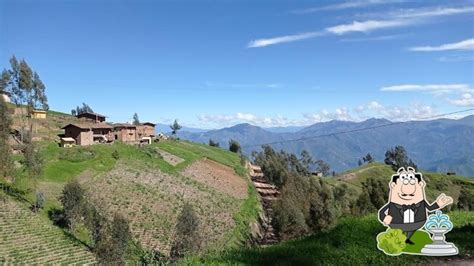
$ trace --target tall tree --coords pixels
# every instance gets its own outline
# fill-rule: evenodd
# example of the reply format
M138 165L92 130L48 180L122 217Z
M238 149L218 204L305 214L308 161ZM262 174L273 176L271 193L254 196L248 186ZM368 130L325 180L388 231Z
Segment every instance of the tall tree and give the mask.
M11 155L11 148L9 144L10 133L12 122L11 118L9 115L7 103L5 102L3 97L0 97L0 176L5 178L10 177L11 172L13 168L13 163Z
M374 161L374 160L370 153L367 154L367 155L363 157L363 161L369 163L375 162Z
M399 145L396 146L386 151L385 156L385 161L384 159L385 164L389 165L391 166L393 170L397 171L400 167L406 167L410 166L415 168L417 167L415 163L410 159L409 159L406 151L404 147Z
M172 131L172 134L176 139L178 131L183 127L178 123L179 122L175 119L173 124L169 126Z
M10 95L11 100L21 112L21 140L23 141L26 135L31 133L33 126L33 122L30 115L29 115L32 110L41 108L45 110L49 109L47 98L45 92L45 86L41 80L37 72L33 71L24 59L18 61L16 57L12 56L10 60L10 69L4 69L2 72L0 84L0 90L8 92Z
M75 115L77 115L85 113L92 113L94 112L92 108L87 104L86 103L82 103L82 106L77 106L74 113L73 111L71 112Z
M316 161L317 169L318 171L322 173L323 176L327 176L329 174L330 170L330 165L324 161L322 160L318 160Z
M133 118L133 125L140 125L140 122L139 117L137 113L134 113Z
M113 220L109 223L102 224L102 225L98 230L98 237L96 240L96 245L94 250L98 259L101 264L108 265L125 265L125 255L127 252L129 244L132 238L130 229L128 221L120 214L115 214Z

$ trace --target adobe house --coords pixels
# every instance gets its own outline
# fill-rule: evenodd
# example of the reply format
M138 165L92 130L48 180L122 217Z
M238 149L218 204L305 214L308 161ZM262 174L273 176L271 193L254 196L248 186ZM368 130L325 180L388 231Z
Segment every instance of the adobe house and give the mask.
M142 138L147 137L154 138L156 133L155 132L155 125L154 123L146 122L136 126L138 140L142 140Z
M95 113L90 112L86 112L84 113L83 113L76 115L77 118L83 121L93 122L97 123L106 121L106 117L103 115L102 115Z
M115 140L117 140L125 142L136 142L137 140L137 127L134 125L126 123L123 123L119 124L115 124L113 125L114 129Z
M32 110L31 113L31 117L35 119L46 119L47 112L44 110Z
M98 143L111 142L114 138L112 131L112 127L104 123L75 123L73 124L69 124L64 127L65 132L64 136L67 138L73 138L77 145L84 146L93 145L91 144Z

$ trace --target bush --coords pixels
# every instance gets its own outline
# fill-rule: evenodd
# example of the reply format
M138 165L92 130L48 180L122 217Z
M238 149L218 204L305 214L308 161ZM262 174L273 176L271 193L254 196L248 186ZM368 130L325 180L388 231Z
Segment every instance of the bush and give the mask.
M338 214L337 204L334 199L333 190L322 181L322 179L314 177L309 178L291 175L288 179L285 185L282 187L280 199L275 203L274 208L275 217L273 221L275 228L283 239L288 239L300 237L311 232L319 232L328 229L337 222Z
M36 212L40 209L43 209L45 201L45 197L43 192L40 191L36 193L36 199L32 206L34 211Z
M178 218L175 234L172 245L171 250L171 257L174 259L181 258L185 256L196 254L200 250L201 244L201 236L199 232L199 228L200 224L199 219L193 208L189 203L185 203L181 212Z
M114 150L113 154L112 152L112 157L117 160L121 159L120 158L120 155L118 151L119 150Z
M231 139L229 142L229 150L232 152L236 153L240 153L241 151L241 147L239 142L235 140Z
M109 265L125 265L125 255L127 252L130 240L131 240L131 234L128 222L124 217L116 213L111 223L101 227L98 231L96 245L94 249L95 252L100 264Z
M469 211L473 211L474 209L474 194L472 193L467 189L463 187L461 189L457 205L457 208L461 210Z
M406 237L405 235L401 229L389 229L385 232L381 233L377 236L377 247L381 250L390 255L399 255L403 251L406 246L405 239L406 241Z
M352 213L356 215L364 215L376 212L380 208L386 204L387 200L386 198L389 192L387 183L379 179L378 180L372 177L361 183L363 190L352 209Z
M220 146L219 142L217 142L211 139L209 139L209 146L215 147L219 147Z
M73 229L76 223L81 217L84 212L84 196L85 192L84 191L78 182L74 180L65 185L62 194L59 199L63 206L64 210L64 217L67 223L69 228Z

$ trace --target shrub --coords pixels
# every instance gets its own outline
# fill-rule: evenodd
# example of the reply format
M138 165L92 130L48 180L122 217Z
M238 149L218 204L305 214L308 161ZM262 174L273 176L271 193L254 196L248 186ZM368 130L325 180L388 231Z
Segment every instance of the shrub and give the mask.
M401 229L389 229L385 232L381 233L377 236L377 247L381 250L390 255L399 255L403 251L406 246L405 242L406 238L406 237Z
M241 147L239 142L235 140L231 139L229 142L229 150L232 152L236 153L240 153L241 151Z
M36 212L40 209L43 209L45 201L45 197L43 192L40 191L36 193L36 199L32 206L34 211Z
M84 196L85 192L84 191L78 182L74 180L66 184L60 197L60 202L62 203L64 210L64 216L69 228L74 228L75 223L79 220L82 215L84 211Z
M220 146L219 142L217 142L211 139L209 139L209 146L215 147L219 147Z
M96 234L97 239L96 244L94 250L98 259L101 264L109 265L125 265L125 255L127 252L130 240L131 240L131 234L128 222L124 217L119 214L115 214L113 219L111 223L102 224Z
M474 195L467 189L463 187L461 189L457 205L457 208L461 210L470 211L474 210Z
M120 155L118 151L119 150L114 150L112 154L112 157L117 160L121 159L120 158Z
M178 218L173 241L171 249L171 257L174 259L181 258L188 255L196 254L200 250L201 244L201 236L199 232L200 221L192 206L188 203L185 203L181 212Z
M381 180L372 177L361 183L363 190L353 207L352 213L358 215L364 215L375 212L380 208L387 202L386 197L388 194L388 188L387 183Z

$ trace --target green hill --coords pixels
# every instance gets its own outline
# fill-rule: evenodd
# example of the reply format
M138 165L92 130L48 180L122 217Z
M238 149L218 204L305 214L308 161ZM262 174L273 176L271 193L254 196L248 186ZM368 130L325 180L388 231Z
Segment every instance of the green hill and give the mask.
M75 179L79 181L87 191L89 200L109 213L119 212L129 220L134 241L147 250L155 249L165 254L169 252L171 238L173 234L177 216L184 203L189 202L194 206L201 221L204 238L203 243L205 250L218 250L239 245L249 235L249 224L255 221L259 210L256 194L238 155L221 149L188 142L174 141L166 141L142 147L117 143L110 145L95 145L87 147L61 148L55 143L50 141L39 142L42 156L44 160L44 171L36 182L27 176L21 163L22 157L18 155L14 156L18 166L15 185L0 179L3 188L2 197L11 205L16 207L7 210L1 218L0 223L16 226L8 230L0 230L0 238L8 242L0 248L0 261L21 263L38 262L64 263L89 262L85 259L80 261L81 256L94 259L88 248L91 242L89 234L83 227L79 227L73 232L54 226L52 221L48 218L48 213L62 209L58 199L65 184L69 181ZM38 190L44 193L46 198L45 208L38 214L33 214L29 209L35 197L35 183ZM29 245L15 244L16 235L28 237L30 233L36 240ZM62 257L55 252L58 248L77 255ZM36 261L36 255L27 255L36 247L42 251ZM23 218L19 220L15 218L14 211L18 211ZM113 152L119 155L114 159Z
M374 214L359 218L352 217L343 219L335 228L325 232L299 240L284 242L267 248L247 249L237 249L199 259L206 264L257 265L378 265L403 265L421 263L439 262L440 258L409 255L402 255L394 257L386 255L377 249L376 235L386 229L378 221ZM453 258L460 261L465 260L466 265L471 264L470 257L474 249L473 241L474 235L474 212L453 212L449 214L454 224L454 230L447 234L447 240L456 244L461 254ZM184 263L196 263L198 259L190 259ZM440 264L450 263L445 261Z
M328 183L338 186L346 184L352 196L357 197L362 190L361 186L363 182L370 178L373 178L387 183L387 187L391 177L395 172L389 166L378 162L367 164L337 175L334 179L332 178L327 179ZM452 197L453 197L455 203L457 203L461 189L464 188L470 191L474 196L474 182L472 179L460 176L455 176L437 173L425 172L422 171L423 177L427 184L426 195L429 201L434 201L440 193L444 193Z

